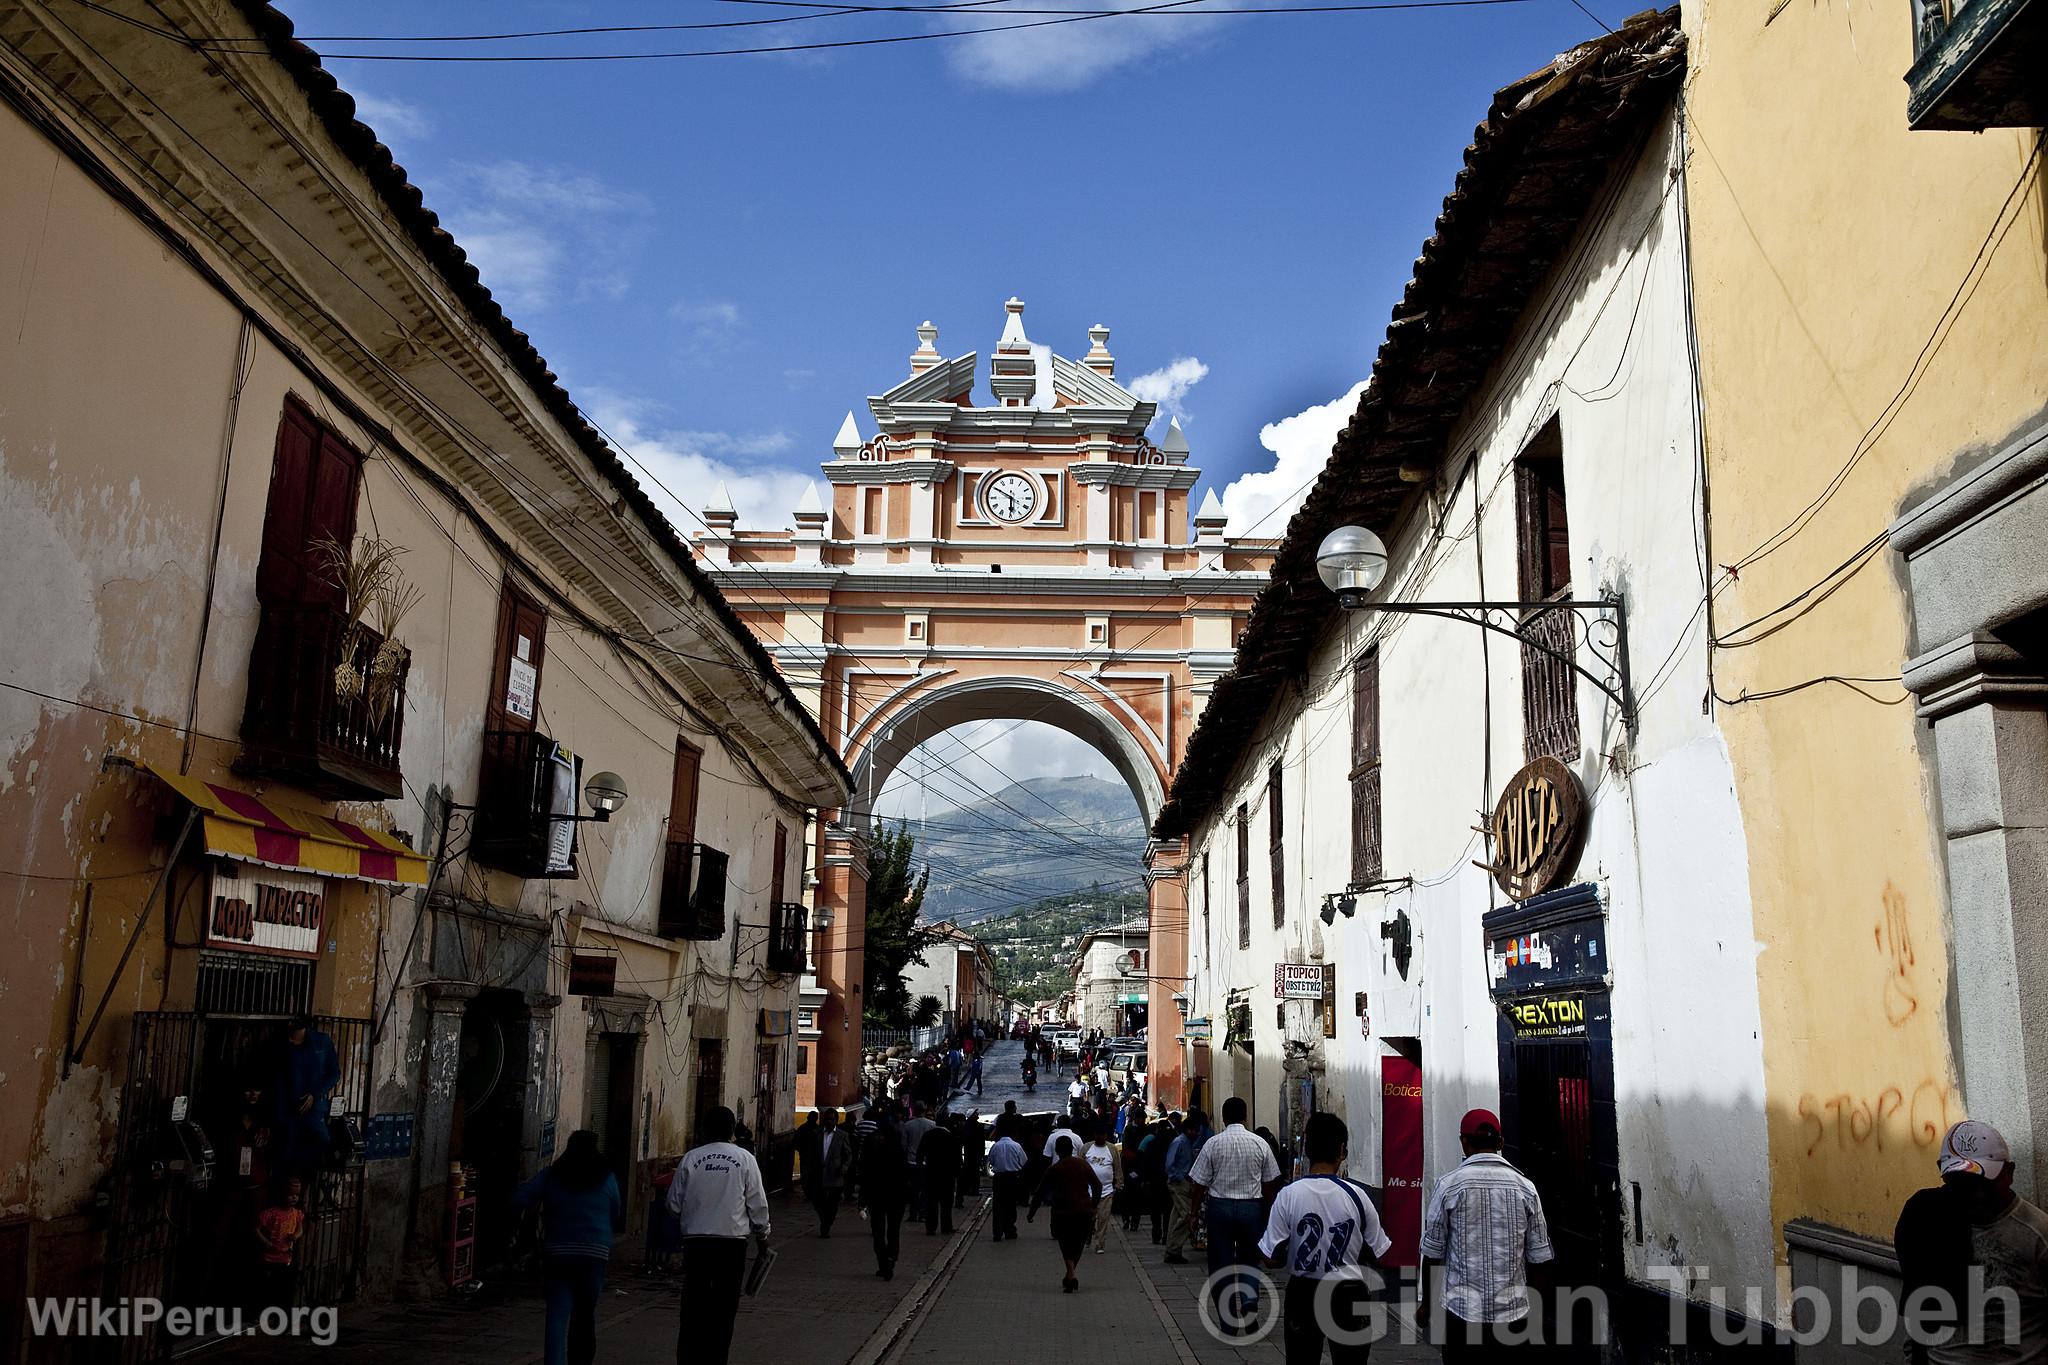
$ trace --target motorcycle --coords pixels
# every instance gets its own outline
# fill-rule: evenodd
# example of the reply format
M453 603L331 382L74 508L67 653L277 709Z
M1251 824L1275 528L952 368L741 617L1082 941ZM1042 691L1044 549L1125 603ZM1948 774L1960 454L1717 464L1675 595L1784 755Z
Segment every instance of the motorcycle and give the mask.
M1027 1091L1035 1091L1037 1075L1037 1067L1028 1060L1022 1065L1022 1080Z

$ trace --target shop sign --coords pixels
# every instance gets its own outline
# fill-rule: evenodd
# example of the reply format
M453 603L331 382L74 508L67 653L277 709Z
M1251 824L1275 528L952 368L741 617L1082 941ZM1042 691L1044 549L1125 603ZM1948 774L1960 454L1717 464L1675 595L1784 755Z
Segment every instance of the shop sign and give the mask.
M1581 994L1561 994L1524 997L1502 1003L1502 1008L1516 1037L1520 1039L1544 1039L1583 1037L1586 1032L1586 1000Z
M1559 760L1545 756L1525 766L1509 780L1497 805L1491 822L1494 862L1489 869L1504 892L1513 899L1524 900L1554 888L1574 871L1584 826L1584 797L1577 779Z
M1183 1026L1182 1036L1189 1040L1206 1040L1212 1037L1212 1022L1207 1018L1189 1019Z
M617 957L609 954L572 953L570 959L569 994L584 996L609 997L615 993Z
M204 916L202 939L206 947L316 958L322 952L326 880L309 875L231 863L213 873L210 898Z
M1274 970L1274 998L1279 999L1295 999L1320 1001L1324 998L1325 974L1322 964L1278 963Z

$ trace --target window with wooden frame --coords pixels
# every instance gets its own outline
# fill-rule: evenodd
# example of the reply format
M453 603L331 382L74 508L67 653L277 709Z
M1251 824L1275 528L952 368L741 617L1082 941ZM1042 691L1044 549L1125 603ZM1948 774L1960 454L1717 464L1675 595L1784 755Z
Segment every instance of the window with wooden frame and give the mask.
M1249 819L1248 804L1241 803L1236 810L1236 856L1238 931L1238 946L1240 950L1249 950L1251 943L1250 887L1249 872Z
M1351 875L1354 886L1380 880L1383 876L1381 746L1380 721L1379 654L1376 646L1362 653L1353 666L1352 762L1350 773L1352 841Z
M1270 885L1274 928L1284 927L1286 916L1284 854L1284 827L1282 789L1284 764L1277 758L1269 765L1267 791Z
M476 861L530 878L573 875L576 826L573 821L581 783L581 760L539 730L540 694L546 651L547 608L508 577L503 583L485 712L477 814L470 851Z
M536 725L541 675L544 662L547 619L547 609L508 578L502 591L492 682L485 713L485 731L532 731Z
M1572 564L1562 446L1559 424L1553 417L1515 464L1519 597L1526 603L1557 603L1571 598ZM1548 755L1569 764L1578 760L1580 748L1576 674L1567 661L1576 654L1575 620L1569 609L1532 607L1521 622L1525 756L1529 761Z
M386 654L384 638L359 617L351 627L341 565L359 559L355 543L362 460L355 448L296 399L287 398L280 416L255 581L259 612L242 727L244 751L237 765L244 773L284 779L335 799L383 799L403 793L399 762L408 654ZM346 676L358 680L353 689L341 685Z

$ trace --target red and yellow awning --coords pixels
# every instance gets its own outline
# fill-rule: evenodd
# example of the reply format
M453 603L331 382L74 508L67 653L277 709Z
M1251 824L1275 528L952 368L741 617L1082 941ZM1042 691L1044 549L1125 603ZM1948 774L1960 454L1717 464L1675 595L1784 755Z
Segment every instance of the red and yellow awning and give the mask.
M394 836L292 806L263 800L232 788L152 767L151 771L201 812L205 848L209 854L280 869L400 886L425 886L429 861Z

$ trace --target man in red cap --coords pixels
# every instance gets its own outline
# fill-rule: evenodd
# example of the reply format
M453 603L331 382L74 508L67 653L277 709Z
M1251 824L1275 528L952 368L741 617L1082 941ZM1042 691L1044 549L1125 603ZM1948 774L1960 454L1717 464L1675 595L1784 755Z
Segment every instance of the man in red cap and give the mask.
M1554 1260L1538 1191L1530 1180L1501 1157L1501 1122L1491 1110L1472 1109L1460 1121L1460 1140L1466 1159L1438 1181L1426 1212L1420 1244L1423 1268L1418 1308L1426 1324L1430 1321L1432 1285L1442 1267L1443 1353L1447 1365L1504 1347L1529 1343L1530 1268Z

